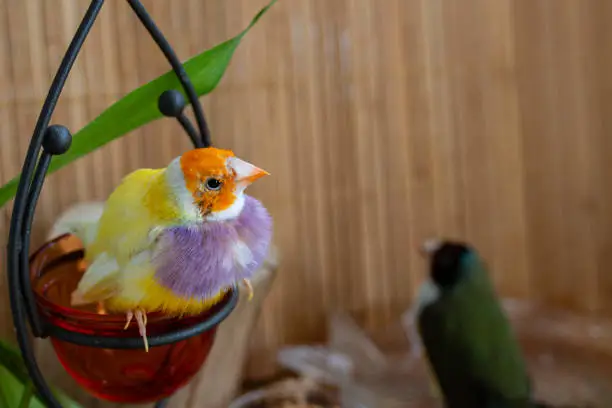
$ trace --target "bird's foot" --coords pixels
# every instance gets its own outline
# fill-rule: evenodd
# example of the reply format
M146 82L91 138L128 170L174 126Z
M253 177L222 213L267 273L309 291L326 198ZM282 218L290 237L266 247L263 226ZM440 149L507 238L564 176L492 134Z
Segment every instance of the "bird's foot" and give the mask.
M126 314L127 321L125 327L124 325L124 330L128 328L133 318L135 317L138 325L140 335L143 339L146 353L149 350L148 341L146 334L147 317L146 312L140 309L136 309L135 311L128 311Z
M254 291L251 283L250 280L246 279L241 280L244 284L246 288L247 292L247 300L250 301L252 300Z
M145 351L148 352L149 350L148 341L146 333L147 317L146 312L143 311L139 309L135 311L135 315L138 325L139 329L139 333L140 335L143 339L145 347Z
M126 330L129 326L134 316L133 312L131 310L126 313L126 323L124 327L124 330Z

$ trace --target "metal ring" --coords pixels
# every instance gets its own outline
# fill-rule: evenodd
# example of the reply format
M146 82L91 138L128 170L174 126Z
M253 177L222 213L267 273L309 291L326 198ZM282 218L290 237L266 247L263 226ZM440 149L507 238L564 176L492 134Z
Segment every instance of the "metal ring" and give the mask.
M229 297L224 305L216 313L205 320L189 327L160 335L147 337L148 341L150 347L162 346L178 342L203 333L213 328L226 319L236 306L239 299L239 291L235 287L230 293ZM84 334L69 330L63 328L55 325L49 325L45 327L47 335L56 339L83 346L113 349L142 349L144 344L141 337L104 337Z

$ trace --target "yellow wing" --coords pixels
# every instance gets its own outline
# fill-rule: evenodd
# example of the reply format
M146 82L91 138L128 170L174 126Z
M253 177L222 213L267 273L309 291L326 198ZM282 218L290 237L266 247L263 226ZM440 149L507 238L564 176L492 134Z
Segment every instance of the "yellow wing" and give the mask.
M116 294L121 286L120 272L129 262L132 257L151 246L155 238L155 232L176 222L180 215L165 180L165 169L140 169L126 176L109 197L99 222L96 238L92 244L86 248L86 259L90 264L72 298L73 305L104 300Z
M168 217L162 212L157 211L159 205L151 206L151 202L168 203L171 198L164 179L164 170L141 169L134 172L125 177L122 182L113 192L106 201L104 211L100 219L96 238L90 247L85 249L88 260L96 259L100 254L106 252L121 264L125 264L132 255L141 251L150 245L149 233L153 227L163 225Z

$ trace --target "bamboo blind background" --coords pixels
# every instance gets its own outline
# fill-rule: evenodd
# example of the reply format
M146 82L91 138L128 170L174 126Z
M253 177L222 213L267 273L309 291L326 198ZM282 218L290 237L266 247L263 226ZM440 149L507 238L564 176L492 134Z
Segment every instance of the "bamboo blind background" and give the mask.
M253 339L251 373L258 375L260 358L283 344L323 340L326 313L340 307L363 314L368 325L381 324L409 304L424 267L413 249L422 239L435 235L464 238L475 244L492 263L495 281L505 295L529 297L593 313L612 312L612 277L607 262L612 250L612 186L609 180L612 151L612 1L578 0L281 0L242 42L220 86L202 101L216 142L273 173L249 191L262 200L276 219L275 239L281 249L282 267ZM19 171L40 107L62 55L88 2L73 0L0 0L0 182L5 183ZM108 1L89 37L64 90L53 120L76 131L124 93L168 70L168 64L124 2ZM34 247L40 243L56 215L76 201L104 198L125 174L139 167L161 167L190 146L187 138L175 121L164 118L109 145L48 178L35 219ZM264 0L143 1L183 60L238 33L263 4ZM11 335L8 300L3 294L1 335ZM0 236L5 241L10 213L10 205L1 210Z

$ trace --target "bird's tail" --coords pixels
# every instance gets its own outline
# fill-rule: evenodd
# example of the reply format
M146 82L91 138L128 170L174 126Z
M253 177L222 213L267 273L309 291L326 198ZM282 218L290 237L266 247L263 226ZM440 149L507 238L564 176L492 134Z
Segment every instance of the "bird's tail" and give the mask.
M96 237L98 223L102 215L104 207L104 202L86 202L73 205L60 215L53 225L47 236L47 240L51 240L61 235L68 233L75 235L80 239L85 247L89 246Z

